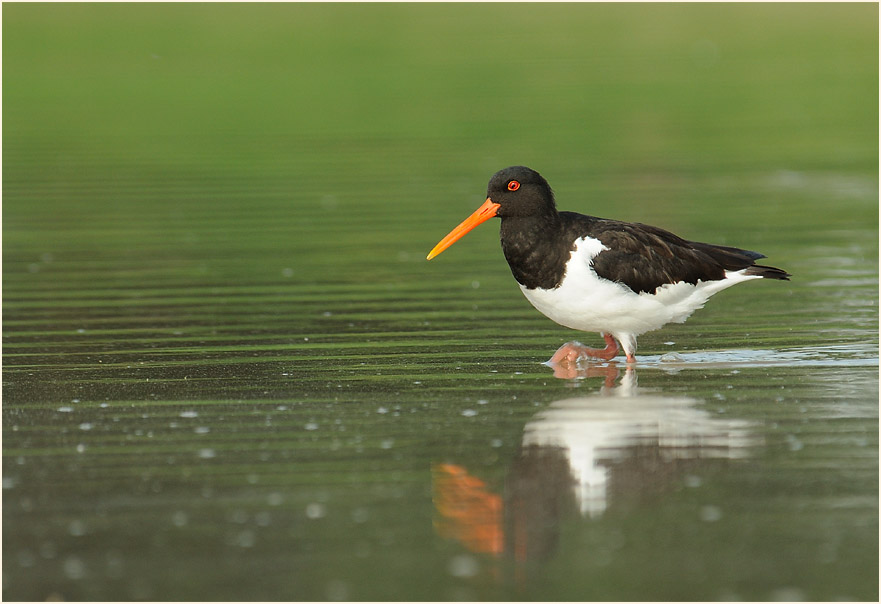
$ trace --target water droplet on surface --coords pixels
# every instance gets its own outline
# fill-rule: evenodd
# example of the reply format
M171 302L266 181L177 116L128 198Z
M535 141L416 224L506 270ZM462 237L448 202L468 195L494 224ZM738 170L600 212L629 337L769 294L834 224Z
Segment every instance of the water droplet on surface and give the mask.
M722 515L721 509L716 506L708 505L702 507L700 511L700 519L705 522L715 522L721 519Z
M466 578L475 576L479 570L479 563L473 556L465 554L455 556L451 559L448 565L448 571L453 577Z
M313 431L318 429L319 427L318 423L312 422L308 422L310 423L305 424L304 428L309 431Z
M244 530L239 532L237 536L235 541L238 546L242 547L249 548L254 546L256 542L256 534L251 530Z
M702 486L702 480L699 476L691 475L687 475L684 480L685 486L692 488L696 488Z
M86 572L85 565L81 559L75 556L70 556L63 561L63 573L68 579L77 580L84 578Z
M311 519L318 519L323 518L326 514L326 509L324 505L318 502L307 504L305 512L307 517Z
M472 417L478 415L478 411L471 409L466 409L461 412L462 417L463 416L468 417Z
M177 527L182 527L188 524L188 515L183 511L179 510L172 514L172 523Z
M80 520L73 520L68 527L68 533L72 536L82 536L86 534L86 527L84 522Z
M198 456L203 459L210 459L216 457L216 450L210 448L199 449Z
M258 526L265 527L271 525L271 516L269 512L265 511L259 511L255 516L255 522Z
M187 411L182 411L179 415L179 417L184 418L194 418L198 417L198 412L193 410L189 410Z

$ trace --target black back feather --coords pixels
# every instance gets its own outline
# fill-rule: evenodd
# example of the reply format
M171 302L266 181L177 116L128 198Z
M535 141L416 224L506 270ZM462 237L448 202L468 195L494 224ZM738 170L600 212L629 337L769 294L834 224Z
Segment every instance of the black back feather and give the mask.
M661 285L682 282L695 284L699 281L723 280L726 271L747 269L747 274L770 278L788 280L789 274L777 268L755 265L755 261L766 256L757 252L731 247L688 241L666 230L648 225L592 218L569 213L560 213L569 215L567 222L584 226L585 218L590 225L588 235L597 239L610 249L602 252L595 257L593 263L594 269L600 277L625 284L635 292L654 293Z

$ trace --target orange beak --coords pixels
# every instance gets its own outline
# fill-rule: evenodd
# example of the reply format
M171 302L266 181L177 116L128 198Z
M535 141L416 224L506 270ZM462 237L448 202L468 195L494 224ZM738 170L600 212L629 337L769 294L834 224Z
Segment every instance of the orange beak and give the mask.
M427 256L427 261L438 255L466 234L477 226L495 216L500 205L487 198L485 202L470 216L455 228L436 245Z

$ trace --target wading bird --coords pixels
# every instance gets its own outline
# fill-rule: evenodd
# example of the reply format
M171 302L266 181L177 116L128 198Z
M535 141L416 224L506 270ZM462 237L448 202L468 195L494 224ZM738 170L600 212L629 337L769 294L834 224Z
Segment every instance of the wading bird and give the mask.
M629 363L634 362L638 336L672 322L680 324L717 292L744 281L762 278L788 280L789 274L778 268L755 264L764 254L731 247L689 241L658 227L599 218L556 209L554 195L547 181L537 172L521 165L503 169L490 178L485 203L437 244L426 257L429 261L478 225L494 217L501 218L500 241L507 262L525 297L543 314L559 324L576 330L601 332L607 347L595 350L572 341L559 349L550 362L575 361L586 356L610 361L622 347Z

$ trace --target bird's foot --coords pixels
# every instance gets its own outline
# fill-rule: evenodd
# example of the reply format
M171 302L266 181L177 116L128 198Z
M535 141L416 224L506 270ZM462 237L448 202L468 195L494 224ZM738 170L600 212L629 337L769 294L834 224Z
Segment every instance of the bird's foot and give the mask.
M615 357L619 350L619 346L616 340L609 334L602 334L607 345L604 349L596 349L587 347L578 342L573 341L565 344L559 348L549 360L548 363L552 365L560 365L565 364L574 365L580 360L591 358L599 359L608 361ZM635 362L635 358L628 354L627 362Z

